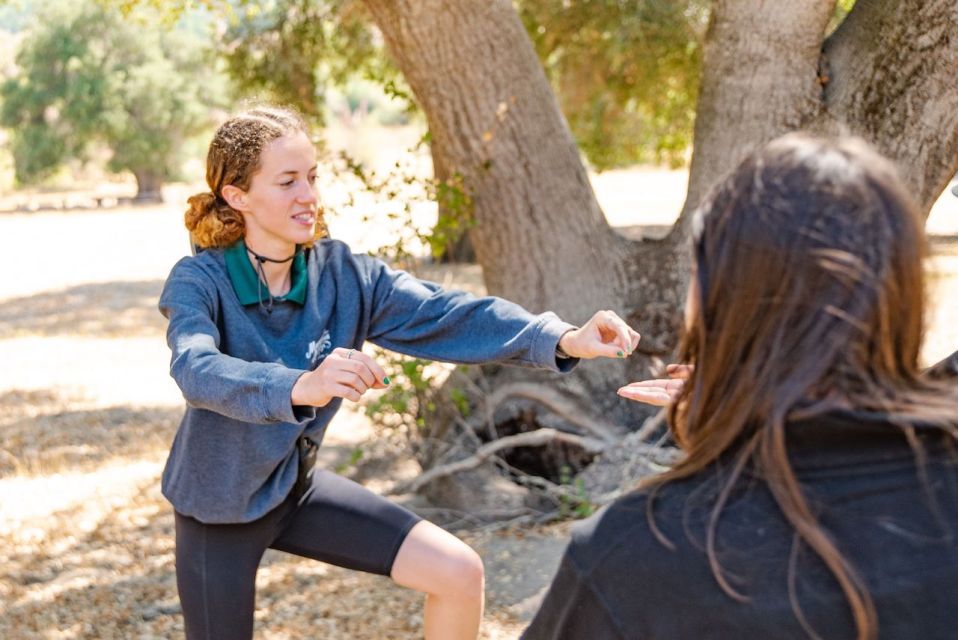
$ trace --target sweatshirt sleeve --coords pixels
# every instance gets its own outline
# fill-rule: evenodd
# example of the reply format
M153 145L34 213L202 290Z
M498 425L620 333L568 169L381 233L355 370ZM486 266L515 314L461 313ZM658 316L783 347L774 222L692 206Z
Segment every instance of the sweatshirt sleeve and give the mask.
M468 364L497 361L510 364L540 367L563 372L570 371L579 361L575 358L556 359L556 347L562 335L575 327L561 320L552 312L535 315L516 304L497 297L477 297L462 291L444 290L435 283L419 280L404 272L391 269L381 261L369 258L372 299L371 319L368 340L389 349L412 356L455 363Z
M189 405L249 423L295 423L304 424L315 417L315 408L292 406L291 393L296 380L306 371L291 369L279 363L248 362L220 352L220 334L215 321L217 295L212 281L202 273L191 272L181 261L174 269L166 283L159 304L160 311L168 320L167 341L172 353L170 372Z

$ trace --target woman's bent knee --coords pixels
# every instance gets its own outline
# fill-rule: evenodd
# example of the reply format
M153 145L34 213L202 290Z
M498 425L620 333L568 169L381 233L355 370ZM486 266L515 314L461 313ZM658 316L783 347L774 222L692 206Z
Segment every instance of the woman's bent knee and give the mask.
M430 523L423 521L415 526L401 547L393 566L392 577L397 583L435 596L460 600L481 599L484 587L484 570L481 558L472 548L451 534Z
M481 557L474 550L463 543L463 550L454 558L450 560L447 570L446 591L441 595L463 600L474 600L482 597L484 589L484 567Z

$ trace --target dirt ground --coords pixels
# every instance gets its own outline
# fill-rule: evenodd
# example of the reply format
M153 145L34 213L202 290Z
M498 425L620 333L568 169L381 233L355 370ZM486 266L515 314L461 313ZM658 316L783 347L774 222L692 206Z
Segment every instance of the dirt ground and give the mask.
M188 250L179 212L180 194L173 193L167 206L106 211L0 214L0 249L8 268L0 283L0 606L0 638L169 638L183 635L174 579L172 513L159 491L159 474L182 410L182 398L167 374L168 353L155 303L168 269ZM270 551L258 576L256 626L258 638L421 638L421 597L384 580ZM459 531L483 556L487 566L488 604L482 638L515 638L536 608L537 596L555 569L568 532L568 523L543 527L515 526L496 531ZM949 210L946 222L935 221L933 309L925 358L929 363L958 347L958 236L949 225L958 220ZM359 465L348 466L351 454L358 446L392 461L390 478L370 481L378 491L418 470L395 442L383 439L356 408L347 407L333 423L319 463L357 474ZM477 269L429 273L433 279L480 289ZM362 229L334 220L336 235L362 246ZM636 224L635 218L619 211L616 224Z

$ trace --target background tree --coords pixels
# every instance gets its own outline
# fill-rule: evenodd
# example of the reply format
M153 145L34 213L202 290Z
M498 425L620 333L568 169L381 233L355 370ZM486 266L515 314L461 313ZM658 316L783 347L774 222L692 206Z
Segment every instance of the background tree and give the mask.
M524 0L516 5L580 148L598 170L647 160L683 164L687 160L699 77L702 40L708 14L708 0L685 0L681 2L597 0L571 3L560 0ZM361 0L273 0L267 3L240 1L217 37L218 49L227 62L227 70L242 94L257 94L296 105L321 123L325 88L344 84L360 76L381 83L388 93L409 99L381 45L377 32Z
M216 46L226 63L226 69L239 95L259 95L278 102L296 105L315 125L323 124L327 88L332 85L342 86L357 76L366 76L385 81L387 75L395 76L374 40L374 34L363 6L355 0L276 0L270 2L249 2L244 0L237 7Z
M40 11L17 56L18 73L0 86L0 123L10 131L17 180L25 184L43 180L70 158L85 160L97 145L105 145L113 152L107 167L113 171L131 171L137 180L137 201L158 200L163 182L177 175L185 141L208 125L210 105L222 100L222 87L195 35L183 29L153 29L119 15L116 11L89 3L57 3Z

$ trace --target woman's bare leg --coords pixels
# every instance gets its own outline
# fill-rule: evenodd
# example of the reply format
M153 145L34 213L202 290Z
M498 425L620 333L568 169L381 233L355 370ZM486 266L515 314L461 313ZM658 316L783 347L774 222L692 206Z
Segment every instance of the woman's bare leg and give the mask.
M426 521L421 521L412 528L400 548L392 567L391 576L398 584L426 593L424 624L426 640L473 640L477 637L484 604L484 575L482 561L473 549L448 532Z

